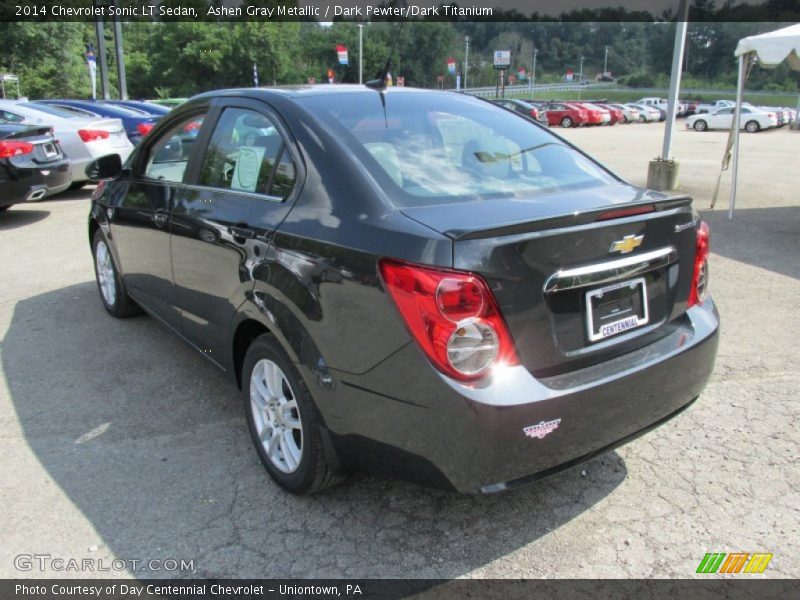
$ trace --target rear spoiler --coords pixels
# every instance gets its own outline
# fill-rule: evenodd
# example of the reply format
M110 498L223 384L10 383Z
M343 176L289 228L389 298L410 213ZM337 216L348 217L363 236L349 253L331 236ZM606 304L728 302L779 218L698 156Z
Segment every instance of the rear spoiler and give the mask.
M540 231L572 227L620 218L632 217L644 214L665 212L691 206L692 198L688 196L673 196L665 199L626 205L622 207L606 207L576 214L572 213L557 215L540 219L508 223L483 229L458 230L452 229L441 233L456 241L472 240L515 235Z
M9 132L5 134L0 134L0 138L5 140L14 139L43 136L53 136L53 129L49 126L29 126L17 131Z

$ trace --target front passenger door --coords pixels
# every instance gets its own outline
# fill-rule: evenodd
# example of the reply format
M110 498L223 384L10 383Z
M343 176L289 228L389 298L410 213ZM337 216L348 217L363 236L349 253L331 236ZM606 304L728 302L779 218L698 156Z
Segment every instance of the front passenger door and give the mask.
M170 217L180 194L197 133L205 115L205 112L192 112L158 137L147 141L132 165L133 171L126 194L114 210L111 227L125 284L133 297L158 317L175 328L179 328L180 316L175 304L170 247Z

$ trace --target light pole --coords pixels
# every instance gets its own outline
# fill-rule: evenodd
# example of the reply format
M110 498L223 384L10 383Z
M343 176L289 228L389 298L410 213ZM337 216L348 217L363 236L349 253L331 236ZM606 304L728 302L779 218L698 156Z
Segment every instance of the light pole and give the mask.
M603 77L605 78L607 73L607 69L608 51L608 45L606 45L605 48L604 68L603 73Z
M536 60L538 52L538 49L534 48L533 53L532 67L531 80L531 95L533 95L533 91L535 83L536 67Z
M120 99L124 100L128 99L124 53L123 48L123 36L121 23L118 17L112 17L113 25L114 39L118 79L118 84Z
M580 59L579 79L578 83L579 87L579 100L581 100L582 96L582 88L583 72L583 68L584 56L581 56Z
M363 84L363 24L358 24L359 32L359 84Z
M470 38L469 36L465 36L465 54L464 73L464 77L463 88L465 92L467 88L468 64L469 48Z

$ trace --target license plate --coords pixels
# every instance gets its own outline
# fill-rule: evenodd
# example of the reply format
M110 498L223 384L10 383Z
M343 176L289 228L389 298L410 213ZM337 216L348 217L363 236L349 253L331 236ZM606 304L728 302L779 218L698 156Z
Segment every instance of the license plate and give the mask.
M589 341L594 342L614 336L646 324L649 320L645 278L638 278L592 290L586 293L586 314L587 330Z
M123 147L127 145L127 138L125 132L117 132L112 135L112 145L115 147Z
M58 151L53 143L43 143L43 149L44 153L47 158L53 158L58 156Z

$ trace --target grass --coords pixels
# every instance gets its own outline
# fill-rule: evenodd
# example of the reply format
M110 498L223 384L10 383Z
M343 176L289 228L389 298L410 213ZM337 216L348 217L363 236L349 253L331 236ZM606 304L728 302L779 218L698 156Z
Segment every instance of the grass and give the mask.
M582 90L581 96L582 100L598 99L606 99L611 102L622 103L632 102L645 97L667 97L667 90L656 92L649 90L602 88L590 88ZM757 105L770 105L794 107L797 103L797 97L785 94L765 92L744 92L744 101ZM533 94L533 100L552 100L575 101L579 99L578 91L540 91ZM699 95L703 101L711 101L720 99L735 100L735 92L717 91L710 91L699 94L690 92L680 94L681 99L696 99ZM508 93L505 97L523 99L531 99L530 92L526 91L514 94Z

